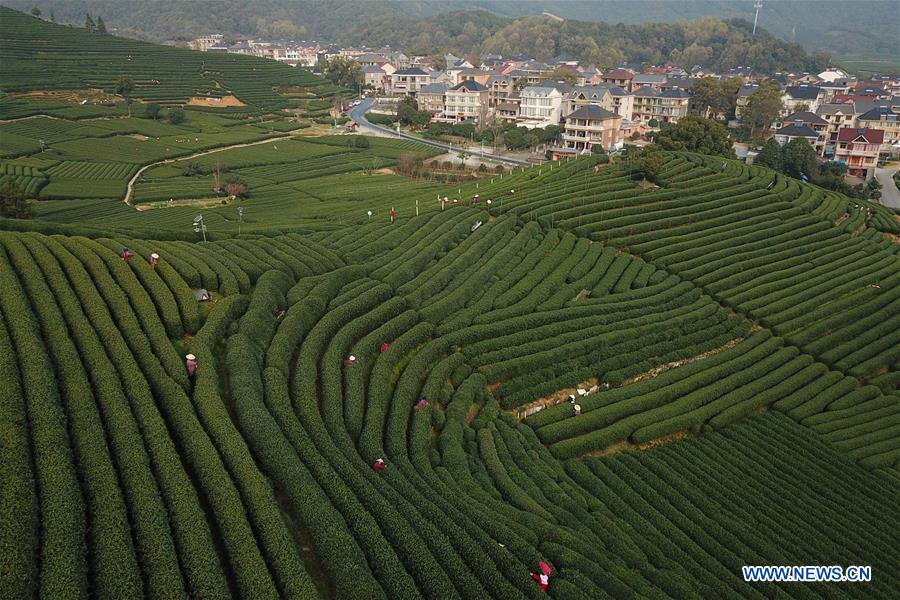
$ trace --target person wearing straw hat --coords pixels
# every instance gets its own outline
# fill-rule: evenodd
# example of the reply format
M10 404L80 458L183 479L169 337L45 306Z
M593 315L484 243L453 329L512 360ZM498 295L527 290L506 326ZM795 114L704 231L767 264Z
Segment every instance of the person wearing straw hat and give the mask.
M384 469L386 465L385 461L381 458L377 458L374 462L372 466L373 470L378 474Z
M155 270L157 266L159 259L159 255L155 253L151 253L149 263L151 267L151 268Z
M344 359L343 364L346 366L350 366L354 364L355 364L356 358L355 356L351 354L348 358Z
M194 354L187 354L185 358L186 369L189 376L193 378L196 372L197 366L197 360Z

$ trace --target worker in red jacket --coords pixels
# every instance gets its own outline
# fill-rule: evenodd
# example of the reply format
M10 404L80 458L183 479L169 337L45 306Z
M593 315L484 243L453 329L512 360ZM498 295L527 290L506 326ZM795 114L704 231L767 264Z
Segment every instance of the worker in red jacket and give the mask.
M390 222L393 223L396 215L396 213L393 207L392 207L390 211L389 210Z
M153 252L150 256L149 263L151 267L151 268L155 270L158 264L159 259L159 255Z
M542 591L546 591L549 586L549 578L552 573L552 570L546 562L540 561L538 564L540 573L531 573L532 577L536 581L538 586Z
M130 250L126 247L124 247L121 252L121 256L124 262L128 262L131 256Z
M374 461L372 466L373 470L378 474L385 468L386 464L384 460L379 458Z
M390 345L386 342L384 342L380 344L379 348L382 353L388 350L389 346Z
M197 360L194 354L187 354L185 363L187 372L189 377L193 378L195 374L197 367Z

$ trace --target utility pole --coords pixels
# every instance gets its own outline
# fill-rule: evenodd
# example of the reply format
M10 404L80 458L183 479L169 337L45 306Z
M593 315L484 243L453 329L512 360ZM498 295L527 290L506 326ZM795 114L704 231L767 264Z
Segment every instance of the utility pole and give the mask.
M755 36L757 25L758 20L759 12L762 7L762 0L756 0L754 7L755 7L755 16L753 26L752 35Z

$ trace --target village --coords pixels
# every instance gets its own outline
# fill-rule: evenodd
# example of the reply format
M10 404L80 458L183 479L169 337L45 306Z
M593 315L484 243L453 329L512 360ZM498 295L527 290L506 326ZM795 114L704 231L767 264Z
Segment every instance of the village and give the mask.
M864 181L872 180L880 160L900 157L900 76L873 75L861 80L841 68L831 67L819 73L763 73L741 66L719 73L697 66L689 70L674 66L624 64L608 70L581 64L575 57L559 56L543 63L528 55L487 55L479 59L448 54L439 58L411 55L395 49L342 48L333 45L282 43L245 40L228 45L220 33L194 39L190 47L207 52L248 54L322 72L334 60L358 64L357 87L359 94L384 99L414 98L418 111L426 111L432 123L510 124L530 130L559 127L556 143L546 146L547 157L556 159L599 151L614 152L629 142L640 145L652 132L692 114L726 121L739 158L752 163L757 153L751 143L771 138L784 145L797 138L808 142L821 160L845 164L849 177ZM770 115L756 111L754 122L746 117L754 98L777 87L780 101ZM710 83L726 89L724 104L707 102Z

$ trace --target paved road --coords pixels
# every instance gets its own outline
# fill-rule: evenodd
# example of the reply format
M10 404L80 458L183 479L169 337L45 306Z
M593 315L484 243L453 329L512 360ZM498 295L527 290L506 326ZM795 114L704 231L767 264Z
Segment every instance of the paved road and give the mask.
M132 178L128 182L126 194L123 201L130 206L134 187L144 172L149 168L160 165L193 158L236 148L265 144L289 137L293 134L287 133L277 135L253 142L241 143L218 147L208 150L202 151L189 155L164 159L144 166L138 170Z
M443 143L424 139L377 125L370 122L365 118L365 114L370 110L374 103L374 99L368 97L359 105L349 111L348 115L358 126L360 132L372 133L405 139L414 141L450 152L459 152L459 149ZM527 161L512 158L498 155L486 154L482 158L514 165L530 165ZM469 151L469 155L481 157L479 153Z
M876 168L875 177L882 186L882 194L881 203L886 206L896 209L900 209L900 190L898 190L892 178L893 174L900 169L897 165L889 168Z

